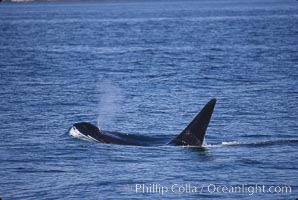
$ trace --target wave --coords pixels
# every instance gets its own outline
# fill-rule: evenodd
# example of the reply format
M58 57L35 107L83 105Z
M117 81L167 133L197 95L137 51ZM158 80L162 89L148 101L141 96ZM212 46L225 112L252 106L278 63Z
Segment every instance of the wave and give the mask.
M283 140L275 140L267 141L251 142L247 142L231 141L223 142L219 144L207 144L203 146L205 147L215 147L232 146L265 146L278 145L285 144L289 144L298 143L298 140L294 139L287 139Z

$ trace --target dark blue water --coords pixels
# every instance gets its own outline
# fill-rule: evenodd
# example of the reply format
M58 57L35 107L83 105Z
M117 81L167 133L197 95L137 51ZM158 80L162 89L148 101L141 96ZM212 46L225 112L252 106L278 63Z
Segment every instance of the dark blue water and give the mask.
M0 196L4 199L185 199L296 199L298 195L298 108L298 2L293 0L265 1L240 1L229 0L223 1L105 2L48 3L0 4ZM208 100L215 97L219 99L207 132L205 148L195 149L176 147L139 147L101 144L72 138L66 132L73 123L80 121L88 121L106 130L163 138L173 138L182 131ZM235 191L237 186L241 187L242 191Z

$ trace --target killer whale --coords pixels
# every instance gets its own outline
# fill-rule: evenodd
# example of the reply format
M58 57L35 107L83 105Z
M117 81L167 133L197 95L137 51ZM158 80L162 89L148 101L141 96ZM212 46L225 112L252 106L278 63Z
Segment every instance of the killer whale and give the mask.
M123 134L116 132L105 131L100 129L94 125L90 123L86 122L79 122L74 124L68 131L71 136L78 138L92 140L96 142L111 144L125 145L144 146L155 146L159 142L155 142L153 139L144 141L142 138L137 137L133 137L127 134ZM165 144L165 145L186 146L190 146L201 147L203 144L208 125L211 119L212 114L216 103L216 99L214 98L209 101L203 108L195 117L187 127L176 137Z

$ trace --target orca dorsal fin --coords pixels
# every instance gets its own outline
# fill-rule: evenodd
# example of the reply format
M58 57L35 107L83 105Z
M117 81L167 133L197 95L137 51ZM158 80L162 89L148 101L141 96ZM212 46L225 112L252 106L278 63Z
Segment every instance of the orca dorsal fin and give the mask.
M200 112L192 121L176 138L169 142L172 144L179 146L202 146L207 128L209 123L216 103L216 99L214 98L208 102Z

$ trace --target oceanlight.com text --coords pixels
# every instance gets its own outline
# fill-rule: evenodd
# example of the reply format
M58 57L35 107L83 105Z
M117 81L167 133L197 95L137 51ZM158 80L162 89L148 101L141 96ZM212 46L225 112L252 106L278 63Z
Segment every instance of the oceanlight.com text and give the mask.
M209 184L202 184L198 185L192 184L171 184L167 185L159 184L135 184L132 190L137 194L156 194L165 195L169 193L176 194L189 194L193 193L204 194L220 194L218 193L225 194L246 194L251 195L263 193L266 194L288 194L292 193L292 187L288 185L274 185L250 184L231 185Z

